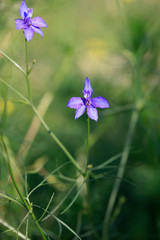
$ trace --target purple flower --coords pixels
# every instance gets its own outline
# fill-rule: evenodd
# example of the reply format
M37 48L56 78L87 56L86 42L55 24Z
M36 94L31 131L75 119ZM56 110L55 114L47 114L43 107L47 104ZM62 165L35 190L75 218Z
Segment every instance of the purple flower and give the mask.
M20 14L22 19L16 19L15 24L16 22L16 29L24 29L24 31L25 37L28 42L33 38L34 32L36 32L40 34L43 38L43 33L40 27L42 28L46 28L47 26L44 20L40 17L35 17L31 20L32 15L33 13L33 9L27 8L27 6L25 2L25 0L23 0L20 9Z
M100 97L93 98L91 99L93 91L89 80L86 76L83 92L84 98L76 97L72 97L69 101L67 105L67 107L69 107L75 109L76 109L75 118L76 119L80 117L85 111L87 108L87 114L89 117L90 118L96 121L98 120L98 112L96 108L108 108L110 107L108 102L105 98L98 96Z

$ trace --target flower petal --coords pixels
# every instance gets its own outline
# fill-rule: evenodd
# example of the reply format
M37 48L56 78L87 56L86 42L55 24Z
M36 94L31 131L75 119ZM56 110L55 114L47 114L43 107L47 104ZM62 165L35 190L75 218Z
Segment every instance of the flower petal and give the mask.
M91 105L90 104L87 108L87 114L89 117L90 118L96 121L98 120L98 112L96 108L95 108Z
M91 97L93 92L93 89L92 88L88 77L86 77L84 87L83 92L82 92L84 96L85 99L86 97L86 99Z
M67 105L67 107L74 108L72 109L77 109L81 107L83 104L84 106L83 100L79 97L72 97L69 101Z
M24 19L26 14L28 13L28 9L26 4L25 1L26 0L23 0L21 4L20 10L20 14L22 18L23 19Z
M101 108L109 108L110 106L108 102L105 98L98 96L100 97L98 97L91 99L91 103L96 109L96 107Z
M48 28L47 27L47 25L44 20L40 17L34 17L32 20L32 25L36 27Z
M43 32L40 28L32 26L31 27L32 29L43 37Z
M33 14L33 8L28 8L27 11L27 17L30 17L31 18Z
M75 115L75 119L79 118L85 111L86 107L87 106L83 105L81 107L77 109Z
M34 29L33 31L32 27L26 27L28 28L24 29L25 37L28 42L32 39L34 34Z
M17 30L21 29L26 28L26 24L25 24L24 20L20 19L16 19L15 21L16 25L16 29L19 29Z

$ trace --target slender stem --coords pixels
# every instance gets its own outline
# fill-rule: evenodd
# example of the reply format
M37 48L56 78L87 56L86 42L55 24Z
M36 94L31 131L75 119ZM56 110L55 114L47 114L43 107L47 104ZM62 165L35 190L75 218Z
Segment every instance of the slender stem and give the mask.
M4 83L7 86L21 98L26 102L24 103L26 103L32 107L32 109L39 119L41 123L50 135L52 138L59 146L69 159L74 165L79 172L83 175L84 175L83 169L82 169L73 157L62 143L50 129L46 122L44 120L40 115L34 105L25 97L20 93L16 89L6 82L0 77L0 81Z
M21 66L8 56L7 54L0 50L0 54L2 54L2 56L3 56L8 60L14 65L16 66L14 67L17 67L26 77L26 73Z
M87 153L86 166L86 171L87 169L89 159L89 155L90 141L90 120L89 116L87 120L88 124L88 128L87 141Z
M24 208L24 205L15 199L7 195L0 193L0 197L4 198L10 201L11 202L13 202L17 204L22 207L23 206Z
M88 205L89 214L90 222L93 230L94 238L98 240L99 238L98 234L95 228L93 213L91 199L90 189L89 185L90 169L88 169L89 154L90 144L90 119L88 116L87 122L88 122L87 139L87 152L86 161L85 176L85 180L87 195L86 194Z
M43 118L42 118L33 104L31 104L31 106L34 112L37 116L41 122L41 123L53 139L59 146L70 160L76 168L81 174L83 174L83 170L81 168L78 164L73 157L62 143L51 130L46 123Z
M31 104L29 100L25 97L18 91L8 83L0 77L0 81L13 91L15 93L22 99L23 99L24 103L29 104Z
M131 144L136 126L138 120L139 114L140 113L136 110L133 110L131 117L130 123L126 140L124 147L123 153L121 158L120 165L118 170L116 179L110 196L106 212L104 221L103 230L103 236L102 238L103 240L107 240L108 238L108 234L109 224L110 220L118 193L119 189L124 173L128 158L130 151Z
M16 190L17 190L17 192L26 208L29 212L32 217L32 218L36 225L43 239L43 240L47 240L47 239L43 231L38 222L38 221L35 216L33 212L32 206L28 204L24 197L23 196L14 176L10 162L10 161L7 148L3 139L3 136L1 136L1 139L5 154L5 156L7 163L8 168L10 176L12 180Z
M26 78L28 93L28 97L31 102L32 102L31 92L30 87L29 75L28 62L28 46L26 38L25 40L25 44L26 58Z
M82 170L76 162L75 160L65 147L52 131L50 129L46 123L40 115L37 110L34 106L35 105L31 104L31 106L34 112L37 116L41 122L44 127L50 135L54 140L60 147L68 157L80 173L84 172ZM28 97L31 103L32 103L32 101L30 88L30 84L28 74L29 76L28 63L28 54L27 45L27 41L25 38L26 54L26 76L28 91Z
M7 165L9 172L10 176L17 191L19 196L20 196L21 199L25 206L28 210L29 211L30 211L30 207L25 199L22 194L18 186L14 176L12 170L9 157L8 155L8 151L4 141L3 138L3 136L1 136L2 145L4 149L5 155L6 161L7 159L6 163L7 161Z
M41 235L44 240L48 240L47 239L41 227L38 222L38 221L35 216L33 212L30 212L31 215L33 220L34 220L35 224L36 224L37 228L41 234Z
M90 189L88 181L89 177L89 176L88 174L87 179L85 183L86 183L87 197L86 195L88 204L89 216L90 221L93 231L93 232L95 239L96 239L98 240L99 238L98 234L95 228L93 213L91 199Z

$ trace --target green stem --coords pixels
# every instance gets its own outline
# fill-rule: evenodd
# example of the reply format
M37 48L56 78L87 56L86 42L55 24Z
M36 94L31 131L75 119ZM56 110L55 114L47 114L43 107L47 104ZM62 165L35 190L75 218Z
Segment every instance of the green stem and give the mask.
M21 66L7 55L7 54L0 50L0 54L2 54L2 56L3 56L8 60L16 67L26 76L26 73Z
M0 81L4 83L7 86L13 91L28 104L31 106L34 112L37 116L39 119L41 123L53 139L59 146L63 151L69 159L74 165L79 172L83 175L84 175L82 168L81 168L73 157L62 143L50 129L47 124L44 120L40 115L35 107L32 102L25 97L9 84L6 82L0 77Z
M39 119L41 123L53 139L59 146L70 160L76 168L81 174L83 174L83 170L81 168L78 164L73 157L62 143L51 130L46 123L43 118L42 118L33 104L31 104L31 106L34 112L37 116Z
M88 181L89 180L89 176L88 174L85 184L86 182L87 197L88 207L89 213L89 217L93 232L93 234L95 238L95 239L99 240L99 237L97 232L95 228L93 213L91 199L90 189Z
M131 144L136 126L138 120L139 114L139 113L135 108L132 113L130 123L126 140L124 147L123 153L121 158L120 165L118 170L116 179L110 196L106 212L104 221L103 230L103 235L102 239L105 240L109 239L108 238L108 234L109 224L110 220L118 193L119 189L124 173L128 158L130 151Z
M48 240L47 239L43 231L38 222L38 221L35 216L33 212L29 213L31 214L32 218L34 221L37 227L37 228L41 234L41 235L44 240Z
M16 190L22 201L26 208L29 212L39 231L43 239L43 240L47 240L47 239L38 222L38 221L35 216L33 212L32 206L28 204L24 197L23 196L18 185L14 176L10 162L10 161L7 148L3 139L3 136L1 136L1 139L4 150L5 156L7 162L7 166L9 171L10 176L12 180Z
M91 199L91 197L89 183L90 169L88 169L89 156L90 142L90 119L89 116L87 120L88 124L87 139L87 154L86 161L85 176L85 180L87 195L86 194L88 205L89 215L90 221L92 228L95 239L99 240L98 234L95 228L93 213Z
M28 97L30 101L31 103L32 101L31 93L30 86L29 76L28 61L28 48L27 41L25 38L25 44L26 58L26 78L28 93Z
M66 155L69 159L74 165L79 172L83 175L84 175L83 169L81 168L73 157L66 148L56 136L50 129L47 124L44 120L40 115L34 105L25 97L9 84L6 82L0 77L0 81L2 82L7 86L21 98L25 101L25 103L31 106L32 108L32 109L39 119L41 123L50 135L55 142L56 142Z
M89 159L89 155L90 141L90 120L89 116L87 120L88 124L88 128L87 141L87 155L86 166L86 170L87 172L87 168Z
M17 191L19 196L20 196L21 199L24 204L29 211L30 209L30 207L23 196L18 186L13 174L11 166L10 161L8 154L8 152L7 148L3 139L3 136L1 136L1 139L5 154L5 157L7 161L5 162L7 162L7 166L9 171L10 176Z
M28 63L28 54L27 45L27 41L25 38L26 54L26 77L28 90L28 94L29 100L31 104L30 104L34 112L37 116L41 122L44 127L50 135L54 140L60 147L67 156L71 161L80 173L83 174L83 171L72 156L66 148L56 136L50 129L46 123L40 115L35 107L32 103L31 93L30 88L30 84L28 74L29 76Z

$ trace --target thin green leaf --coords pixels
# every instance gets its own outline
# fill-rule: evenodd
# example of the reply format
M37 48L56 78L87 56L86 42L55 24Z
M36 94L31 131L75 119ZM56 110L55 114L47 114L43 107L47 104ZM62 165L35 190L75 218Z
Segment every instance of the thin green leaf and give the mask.
M71 202L66 209L62 212L60 213L62 214L66 212L74 203L78 197L83 187L84 183L85 182L83 182L79 189L79 190Z
M81 240L81 238L77 235L75 231L70 228L70 227L57 217L50 212L48 210L47 213L51 215L51 216L57 220L57 222L58 222L64 226L71 232L79 239ZM43 210L45 210L45 209L37 205L34 205L34 206Z
M21 98L27 103L25 104L31 104L29 100L18 91L4 80L0 77L0 81L4 84L14 92Z
M109 164L113 162L114 161L115 161L122 156L122 153L120 153L116 155L107 160L103 163L99 165L96 167L92 168L92 170L99 170L105 167Z
M74 231L66 224L61 220L60 219L53 215L54 218L58 221L64 226L71 232L79 239L81 240L81 238L77 235L75 231Z
M77 223L76 231L79 235L80 233L82 222L82 214L83 213L79 212L77 222ZM77 240L76 235L73 239L73 240Z
M24 205L15 199L11 197L4 194L0 193L0 197L7 199L10 201L15 203L21 206L22 207L23 206L24 208Z
M29 239L28 238L28 226L29 226L28 222L28 218L27 217L26 224L26 235L25 233L26 237L25 240Z
M65 176L60 173L54 176L56 176L56 177L64 180L70 182L77 182L78 179L70 178Z
M21 225L22 227L23 222L28 218L29 212L28 212L22 220L18 227L14 229L17 230L17 235L16 240L18 240L19 234L20 230L19 232Z
M1 54L8 60L13 64L26 76L26 73L20 65L12 59L6 54L2 51L0 49L0 54Z
M53 193L46 207L46 208L41 216L38 220L39 222L41 220L46 213L53 199L54 195L54 193Z
M23 239L28 240L32 240L30 238L26 238L26 236L20 232L17 232L18 231L14 229L16 228L14 228L6 222L4 220L0 219L0 224L1 224L7 228L9 229L9 231L13 231L12 232L17 234L18 233L19 237L21 237ZM8 231L4 231L7 232L8 232Z
M76 182L72 187L67 193L57 206L51 211L52 214L58 210L59 208L64 202L73 190L76 186L77 184ZM44 218L41 220L44 221L50 217L50 214L49 214Z
M29 198L29 197L35 190L41 186L42 186L42 184L46 181L48 177L54 174L54 173L58 171L63 167L70 163L71 162L67 162L63 164L54 170L45 178L44 179L43 181L30 191L30 192L27 197Z

